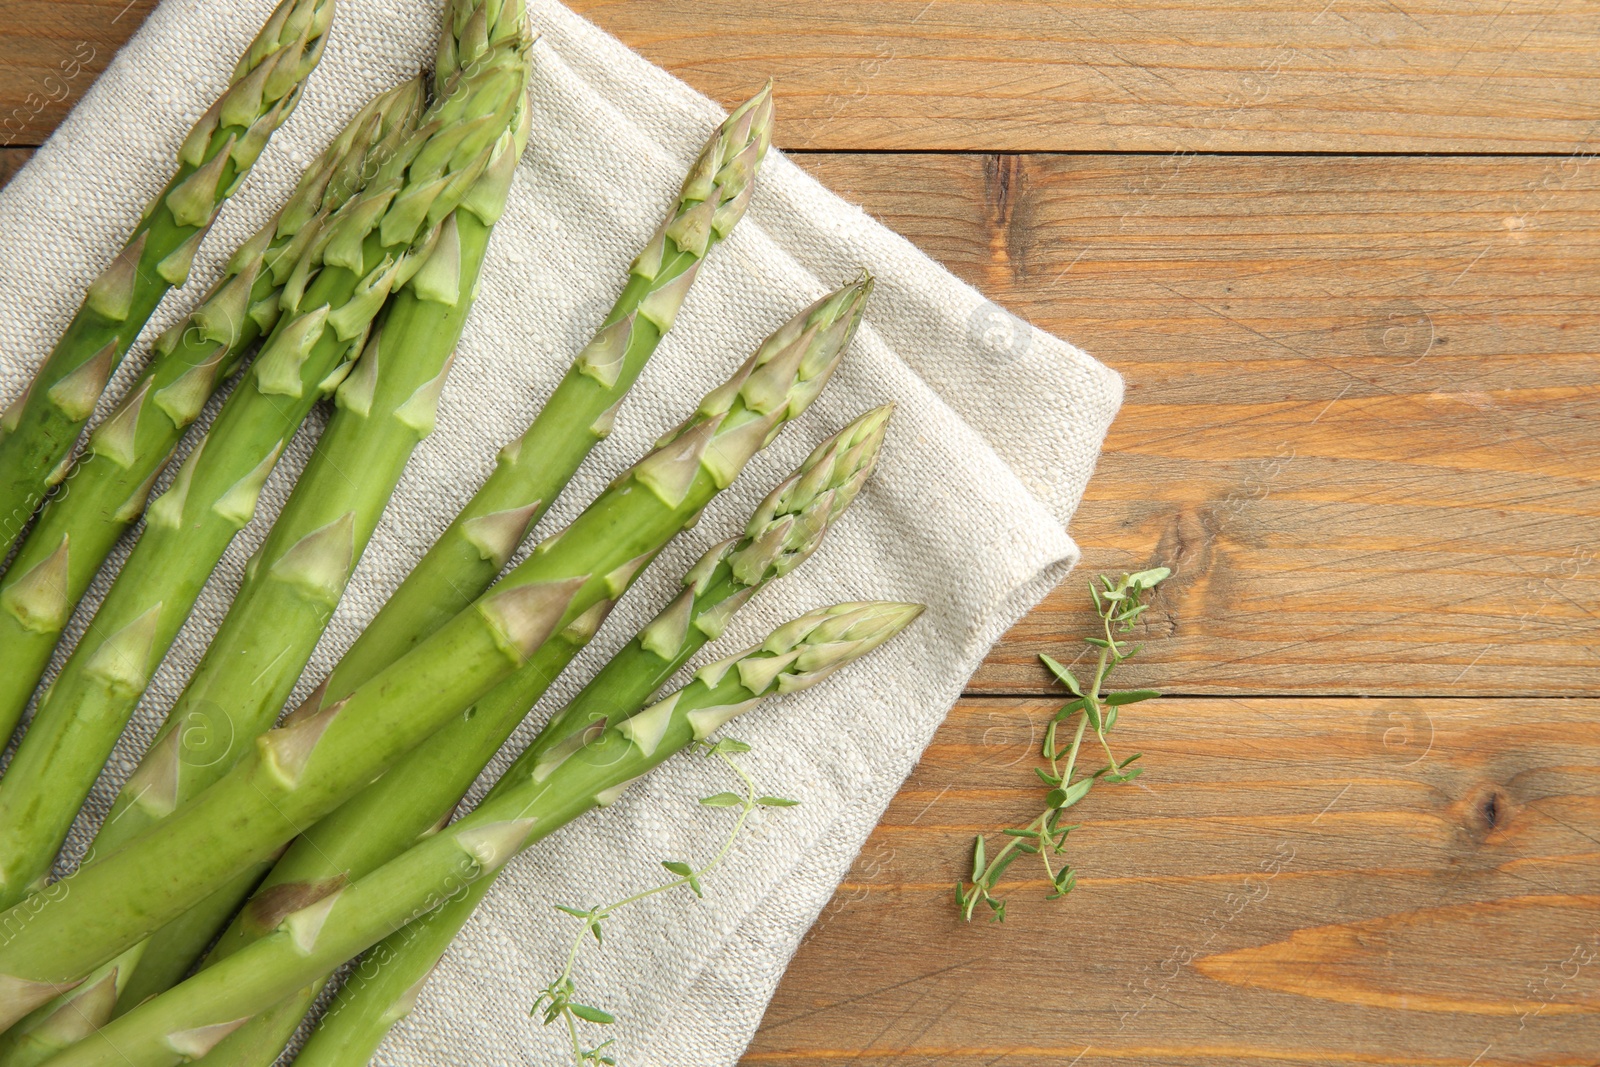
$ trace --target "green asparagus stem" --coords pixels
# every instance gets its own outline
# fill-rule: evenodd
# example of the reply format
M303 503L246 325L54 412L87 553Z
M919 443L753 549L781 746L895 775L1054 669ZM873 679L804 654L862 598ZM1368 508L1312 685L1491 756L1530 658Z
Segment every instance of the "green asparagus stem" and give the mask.
M348 577L413 446L429 429L448 358L470 308L490 228L502 211L511 172L499 154L510 142L512 167L526 144L528 113L519 101L516 124L497 146L487 172L494 184L482 181L459 210L446 218L436 253L440 265L397 285L385 310L382 331L370 341L362 370L340 386L336 395L344 414L335 416L222 628L145 761L129 781L93 846L102 852L113 850L161 815L220 777L237 760L240 743L270 727L325 623L344 581L309 591L304 581L282 581L286 568L303 572L317 548L329 549ZM138 972L128 980L129 961L120 958L106 966L123 971L125 984L118 1011L168 987L183 974L227 919L215 911L235 908L261 874L253 870L203 904L157 933L150 944L137 946ZM457 50L476 68L499 60L495 54L525 47L526 7L520 2L483 4L483 0L455 0L445 14L444 40L467 34ZM353 543L329 545L329 526L349 520ZM435 71L435 89L440 96L455 91L454 69ZM85 1019L68 994L40 1011L58 1008ZM362 169L366 175L381 169L382 155ZM398 360L407 368L400 377L387 370ZM346 478L346 471L364 472L359 485ZM0 1067L22 1067L1 1053Z
M218 921L212 932L232 918L233 923L205 960L208 967L272 933L284 915L381 866L447 823L457 803L525 711L587 643L614 602L602 601L550 639L523 668L424 743L403 757L384 776L303 833L273 867L241 913L234 914L245 894L235 895L228 910L214 909ZM274 1065L326 980L321 978L248 1021L201 1059L208 1066ZM511 725L493 734L475 724L491 717ZM195 956L208 940L188 943ZM130 991L124 999L129 1010L137 1004Z
M440 242L454 244L460 274L448 301L419 294L411 282L395 294L357 369L337 391L338 410L265 544L251 562L245 582L200 666L93 844L97 852L109 852L222 776L234 761L227 751L270 728L327 623L415 445L432 429L435 405L471 301L492 221L461 208L446 220ZM151 969L128 986L132 962L122 958L112 964L130 1004L175 982L216 933L216 926L199 927L185 917L165 939L128 950L148 960ZM74 990L54 1010L90 1027L111 1017L96 982L96 995L87 1006ZM507 132L501 146L516 159L525 141L527 111L522 109L518 127ZM17 1057L0 1056L2 1067L22 1067Z
M501 451L494 471L344 656L328 682L334 700L362 684L457 614L495 578L544 510L554 501L593 447L610 432L615 412L674 320L707 252L730 232L744 212L771 136L772 106L769 86L735 110L710 138L683 185L673 210L630 268L629 281L593 339L579 355L526 433Z
M646 321L625 348L633 366L608 389L575 368L522 441L528 450L513 446L522 463L509 462L504 451L499 469L387 603L335 669L323 694L327 701L337 700L403 654L487 588L548 502L554 498L610 424L593 425L624 394L655 347L688 289L682 279L692 276L701 256L742 215L770 128L770 94L765 90L728 119L706 145L674 213L635 264L630 284L606 321L608 325L632 316L645 301L664 325ZM239 693L240 683L229 679L201 690L193 681L188 690L208 701L200 727L221 725L230 737L250 737L269 726L257 712L240 715L232 706L245 701L257 710L286 699L288 690L264 685L260 697ZM692 207L704 213L713 205L723 211L724 231L710 230L703 243L683 252L675 243L667 266L646 277L640 264L663 258L663 243ZM456 0L446 18L456 32L441 35L440 71L454 69L463 48L461 33L472 38L473 13L484 6L477 0ZM136 782L120 797L111 819L137 832L161 816L125 812L141 784ZM180 762L208 765L194 773L209 785L232 760L196 756ZM695 176L722 175L709 196ZM302 658L277 673L286 679L297 677ZM534 505L504 508L512 496L525 501L531 492ZM202 729L192 735L209 745L216 733ZM502 26L511 11L509 4L500 17ZM173 718L189 710L181 703ZM193 792L180 791L179 802Z
M444 220L457 208L499 202L517 161L497 143L524 95L528 42L522 35L458 74L450 88L424 115L421 127L382 164L364 192L341 208L290 275L282 299L283 315L244 382L231 394L213 426L190 454L171 489L151 505L145 532L62 674L45 696L0 788L0 903L15 903L46 873L66 832L150 678L228 542L253 515L258 493L286 444L319 396L334 390L354 369L372 321L393 287L409 282L420 292L453 293L459 266Z
M771 135L770 87L737 109L709 139L666 220L630 269L630 281L592 344L585 349L535 423L519 441L502 452L498 469L379 613L328 680L324 699L337 700L414 646L486 588L530 529L594 446L609 430L615 410L672 322L704 255L731 230L743 213ZM441 77L457 69L482 37L476 0L453 0L435 69ZM212 926L200 921L181 945L160 934L147 953L142 974L183 969L199 950L199 932ZM221 924L236 906L237 892L227 892L203 905ZM140 979L129 988L124 1000L136 1000L154 991ZM140 829L150 820L133 819Z
M306 172L285 207L233 255L221 279L195 311L156 341L156 354L116 410L95 430L62 486L47 501L0 585L0 644L8 667L0 676L0 739L11 734L49 661L63 627L111 549L143 511L151 487L210 395L232 375L244 353L275 323L282 286L302 252L314 241L327 217L355 193L365 172L392 143L410 134L420 111L422 81L414 79L371 100Z
M400 660L340 701L310 702L256 744L224 779L117 851L83 867L42 895L0 916L0 929L13 920L18 931L0 947L0 1027L7 1027L37 1006L83 981L90 972L276 850L380 776L394 762L532 658L551 635L624 587L628 579L742 470L747 461L820 393L857 327L872 281L865 277L822 299L771 335L729 381L705 397L696 413L618 479L567 528L544 542L493 589Z
M196 672L140 766L129 779L96 846L115 849L223 776L246 741L271 727L317 643L414 447L432 429L437 400L472 299L492 222L462 208L446 220L441 245L454 245L450 257L460 268L447 302L439 291L422 296L410 282L395 295L358 368L337 390L338 410L268 538L249 566L245 583ZM526 130L526 110L519 128L507 132L501 146L515 159L520 153Z
M595 805L612 803L630 783L694 740L703 739L769 695L794 692L817 682L895 635L921 612L919 604L869 603L838 605L807 614L777 629L759 646L705 667L683 689L619 725L597 724L582 733L582 744L519 759L475 812L411 848L371 874L285 916L272 934L127 1014L49 1062L52 1067L72 1067L113 1062L138 1067L166 1067L207 1052L246 1020L412 921L444 905L458 909L514 855Z
M169 288L184 284L195 254L222 202L238 188L271 136L297 106L305 80L318 63L334 11L334 0L283 0L235 67L229 88L195 125L180 148L175 176L147 208L135 232L117 257L89 287L80 309L26 391L0 418L0 555L5 556L49 488L64 478L71 450L119 362Z
M596 721L608 718L614 724L642 709L652 695L708 641L720 635L734 613L765 583L789 572L816 551L832 522L849 506L874 467L891 410L886 406L865 414L817 448L754 512L743 535L715 545L684 578L685 592L607 664L570 704L548 723L528 749L532 759L579 734ZM463 794L599 623L586 623L593 609L580 622L581 642L564 631L523 668L397 764L384 777L303 834L276 865L209 957L208 965L271 933L285 914L375 869L447 820ZM203 1060L208 1065L271 1067L324 984L319 980L246 1024Z
M545 506L509 507L511 500L552 500L610 424L597 422L630 387L681 303L700 257L730 229L744 210L770 129L770 93L766 91L742 107L710 138L674 210L652 243L659 266L651 267L649 250L635 264L631 282L606 324L631 316L643 305L656 318L635 330L626 347L627 368L609 388L574 370L562 392L545 411L564 410L566 421L544 415L524 439L524 462L503 465L379 614L328 684L332 700L399 656L487 587ZM179 977L237 905L238 890L201 904L213 919L186 923L183 938L158 933L145 953L140 976L124 991L123 1003L134 1003ZM243 681L222 681L207 687L215 694L174 714L199 728L178 733L217 748L217 725L231 738L254 735L270 725L231 709L248 690ZM456 0L446 22L455 31L441 35L440 77L457 68L470 41L481 38L477 0ZM719 213L703 244L667 247L668 232L682 233L684 216L694 208L704 214L714 206ZM187 775L205 786L231 766L232 756L214 751L210 756L180 756L180 764L205 764ZM119 841L148 825L158 815L129 810L130 791L125 790L111 819L126 828ZM286 696L288 688L260 685L247 702L262 710ZM277 673L290 685L304 658L285 657ZM566 439L556 440L555 430L577 419L584 423ZM564 664L542 667L548 685ZM498 746L497 742L472 769L473 777ZM694 175L716 178L708 193ZM513 11L508 4L499 17L502 26ZM180 789L180 801L196 791Z
M144 826L217 779L231 764L226 748L269 728L325 625L414 445L429 431L448 362L470 306L491 226L502 212L511 172L526 142L528 113L518 94L515 123L500 136L486 172L462 206L443 220L428 265L398 286L357 370L337 389L338 410L266 543L251 563L243 589L189 686L94 844L100 853L113 850ZM36 1063L63 1043L57 1019L70 1019L75 1032L103 1023L113 1007L101 993L111 981L134 1002L171 984L190 966L198 950L174 960L166 945L210 941L219 925L184 917L172 923L164 943L134 946L84 985L94 994L66 993L9 1034L0 1061L7 1067ZM521 23L504 19L493 38L521 48ZM251 888L247 879L227 899L237 899ZM128 983L139 962L138 980Z

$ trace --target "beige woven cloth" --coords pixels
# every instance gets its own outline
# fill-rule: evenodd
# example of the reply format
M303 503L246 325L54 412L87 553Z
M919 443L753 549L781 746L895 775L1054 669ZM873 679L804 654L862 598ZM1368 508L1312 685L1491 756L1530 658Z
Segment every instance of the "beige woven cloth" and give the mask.
M609 1033L624 1064L700 1067L733 1063L747 1044L792 953L985 652L1077 559L1064 527L1078 503L1122 393L1118 376L1071 345L1025 326L774 152L745 221L707 263L678 321L618 418L617 425L540 528L556 529L786 317L865 267L879 279L863 328L832 387L658 562L529 722L532 728L661 605L684 567L708 544L736 532L753 504L818 441L865 408L893 399L899 406L878 475L814 559L755 600L706 658L725 654L799 611L842 599L887 598L927 602L928 613L899 641L817 688L758 710L729 729L755 747L745 761L765 788L803 803L759 819L697 902L686 893L658 895L611 921L605 948L586 952L576 974L585 997L620 1017ZM614 299L632 254L648 238L720 109L553 1L531 0L537 30L533 138L499 227L434 434L418 450L307 675L323 673L487 473L495 450L525 425ZM74 309L83 286L110 257L164 177L186 128L223 86L233 61L271 7L271 0L166 0L0 200L0 403L17 395ZM572 926L550 906L616 899L661 878L660 859L704 859L726 826L727 813L699 808L695 799L730 786L712 760L678 757L608 810L584 818L511 866L379 1058L388 1065L563 1063L560 1036L526 1015L538 989L557 972ZM328 51L301 105L221 218L188 287L168 298L107 396L113 399L148 354L148 339L194 303L234 244L268 216L303 165L368 95L416 70L433 50L437 0L341 0ZM313 425L273 476L256 521L240 535L159 674L73 838L79 848L191 670L307 453Z

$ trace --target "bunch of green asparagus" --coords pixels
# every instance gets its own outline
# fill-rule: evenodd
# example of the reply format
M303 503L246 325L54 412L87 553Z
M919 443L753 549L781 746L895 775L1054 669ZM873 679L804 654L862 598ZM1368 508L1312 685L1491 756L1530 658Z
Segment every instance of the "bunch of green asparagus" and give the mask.
M800 615L752 647L704 667L676 693L651 700L763 586L803 564L872 473L892 412L874 408L826 440L758 506L741 535L717 544L684 576L683 589L547 724L475 810L450 821L468 788L648 565L821 392L852 340L873 284L865 275L799 311L575 518L501 572L597 443L688 297L701 262L744 215L772 135L770 89L741 105L712 133L610 311L525 433L501 450L497 467L309 699L279 718L438 404L519 159L537 122L526 99L532 36L522 0L448 0L432 72L374 96L309 168L273 219L232 254L221 278L188 316L159 339L143 372L75 457L75 444L119 360L169 287L181 286L212 218L298 100L333 19L333 0L283 0L237 67L233 83L184 141L175 175L100 278L28 391L0 418L0 504L8 548L32 521L0 583L0 734L16 728L74 610L115 543L144 518L131 553L27 725L0 789L0 1064L273 1064L335 971L382 941L300 1055L303 1064L365 1064L507 861L590 808L609 804L637 777L763 700L810 686L902 631L921 606L886 602L841 604ZM57 852L148 684L292 436L322 398L334 407L312 458L247 569L231 609L77 870L51 882ZM207 401L242 366L240 380L158 497L146 502Z

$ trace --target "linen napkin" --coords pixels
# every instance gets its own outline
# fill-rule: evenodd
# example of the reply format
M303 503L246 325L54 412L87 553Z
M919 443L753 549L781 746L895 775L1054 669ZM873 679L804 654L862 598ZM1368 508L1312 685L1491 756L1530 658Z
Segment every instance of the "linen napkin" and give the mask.
M757 597L701 662L727 654L801 611L840 600L878 598L926 602L929 611L899 640L818 687L760 708L727 729L754 747L742 760L764 789L802 802L758 818L696 902L687 892L657 895L612 919L604 948L586 950L575 975L584 997L619 1017L607 1031L623 1064L700 1067L735 1063L753 1033L791 955L987 649L1077 561L1066 530L1122 394L1118 376L1079 350L1010 316L775 151L768 157L748 216L706 263L684 309L603 442L533 537L558 528L795 310L867 268L878 280L863 326L832 386L655 564L477 787L474 800L545 717L667 600L684 568L708 545L738 531L754 504L820 440L870 405L898 404L878 473L811 562ZM601 319L721 110L553 0L529 0L536 32L532 138L494 241L434 433L418 449L302 684L323 675L489 471L496 449L526 425ZM17 396L71 315L85 285L111 257L165 177L183 133L222 88L235 59L272 8L272 0L165 0L0 199L0 404ZM715 760L679 755L609 809L583 818L510 866L377 1060L385 1065L565 1063L561 1034L527 1015L538 990L557 973L575 923L551 907L612 901L660 880L662 859L704 860L725 834L729 814L699 807L697 798L732 787ZM147 357L150 340L198 300L235 244L269 216L303 167L366 98L426 64L435 40L439 0L341 0L327 52L299 108L223 212L186 288L167 298L107 393L102 415ZM75 831L61 867L68 870L193 668L313 444L319 413L271 477L255 521L237 538L155 680ZM104 574L68 631L75 641L108 582Z

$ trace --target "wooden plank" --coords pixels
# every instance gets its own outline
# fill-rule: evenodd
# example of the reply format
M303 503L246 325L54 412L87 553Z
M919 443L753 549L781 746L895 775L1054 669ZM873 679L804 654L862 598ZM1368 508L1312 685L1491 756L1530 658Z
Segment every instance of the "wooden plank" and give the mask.
M0 148L0 188L4 188L15 174L33 154L33 149Z
M1020 866L1005 926L957 921L949 888L969 864L971 835L1029 819L1041 797L1026 752L1055 703L977 697L957 706L797 955L743 1063L813 1067L845 1061L867 1067L981 1064L990 1067L1285 1064L1509 1065L1593 1063L1600 1033L1600 701L1192 698L1137 705L1118 725L1119 747L1146 752L1139 784L1098 788L1078 807L1067 858L1080 871L1080 886L1064 901L1044 901L1045 882Z
M1128 376L1127 401L1073 528L1091 572L1165 563L1178 571L1148 617L1152 646L1129 680L1182 692L1471 694L1600 692L1600 422L1600 277L1590 268L1600 250L1600 168L1569 160L1330 157L944 156L803 155L800 162L1002 304L1038 325L1075 341ZM1090 624L1081 580L1073 579L1011 633L972 682L976 692L1039 691L1038 651L1060 652Z
M0 147L41 144L155 6L156 0L15 0L0 6Z
M1583 0L1557 0L1515 5L1464 5L1448 0L1303 0L1266 6L1230 0L1131 3L1105 0L895 0L868 5L832 0L776 5L717 0L577 0L575 8L704 92L731 103L770 75L778 80L783 146L834 149L1262 151L1574 151L1594 135L1591 19ZM36 144L47 134L154 4L154 0L19 0L0 12L0 143Z
M792 147L839 149L1261 151L1570 151L1594 136L1593 11L1580 0L1519 4L1463 4L1448 0L1305 0L1267 4L1226 0L902 0L865 4L836 0L754 5L743 0L578 0L570 5L702 91L731 104L769 76L778 82L779 143Z

